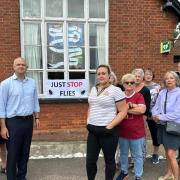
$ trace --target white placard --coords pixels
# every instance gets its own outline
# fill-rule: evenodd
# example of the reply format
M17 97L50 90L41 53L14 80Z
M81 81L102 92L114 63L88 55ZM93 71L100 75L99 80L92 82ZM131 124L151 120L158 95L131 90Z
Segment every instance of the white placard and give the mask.
M48 98L84 98L88 96L88 84L87 80L83 80L82 79L78 80L46 80L45 83L45 96Z

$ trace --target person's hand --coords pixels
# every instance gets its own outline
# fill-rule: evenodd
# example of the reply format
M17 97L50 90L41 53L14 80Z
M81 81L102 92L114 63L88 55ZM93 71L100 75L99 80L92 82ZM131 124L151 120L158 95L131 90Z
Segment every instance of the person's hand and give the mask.
M156 122L159 120L158 116L156 115L154 116L152 116L152 120Z
M35 119L35 124L36 128L39 128L40 126L40 120L39 119Z
M128 108L131 109L133 108L133 103L132 102L128 102Z
M109 123L106 127L106 129L113 129L114 127L110 124Z
M1 134L2 138L7 140L10 136L9 137L9 132L7 128L5 127L1 127Z

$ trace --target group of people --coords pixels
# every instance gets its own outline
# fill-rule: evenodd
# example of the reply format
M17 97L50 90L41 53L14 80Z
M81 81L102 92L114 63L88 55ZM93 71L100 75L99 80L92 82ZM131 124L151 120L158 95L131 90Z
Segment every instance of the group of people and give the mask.
M33 129L33 125L35 122L36 127L40 127L39 114L40 109L39 105L36 86L34 80L26 76L26 71L28 67L26 62L24 58L19 57L14 60L13 66L14 74L0 83L0 123L1 127L0 148L0 152L1 164L0 173L7 173L7 180L26 180L27 166L27 162L28 162ZM7 149L7 157L6 154L6 147Z
M166 72L164 79L164 88L153 81L154 75L152 69L135 69L130 73L123 75L120 86L117 82L117 78L108 65L101 65L97 66L96 73L98 84L91 89L88 99L89 107L88 111L87 124L88 133L87 142L87 146L86 167L88 180L94 180L97 172L97 162L101 149L103 153L105 161L105 180L113 180L116 171L115 154L119 143L120 157L119 161L121 173L116 177L116 180L128 180L128 164L129 150L134 167L135 180L141 180L143 173L143 166L146 155L145 126L147 122L152 138L153 145L152 162L155 164L159 163L158 149L160 144L164 146L167 163L167 171L165 175L158 178L158 180L179 180L179 168L176 157L176 152L180 147L180 136L166 132L166 125L168 121L180 123L180 93L178 72L170 71ZM26 71L28 67L25 59L19 57L15 59L13 64L14 74L10 77L1 82L0 89L0 119L1 125L0 152L1 163L0 172L7 174L7 180L26 180L27 166L29 155L34 122L37 127L40 127L39 114L40 110L35 82L34 80L26 76ZM180 73L180 63L178 63L179 71ZM6 153L6 146L7 148L7 156Z
M153 164L159 164L158 150L161 143L164 146L167 163L167 171L165 175L158 178L158 180L179 180L179 168L176 157L176 152L180 147L180 135L171 134L166 131L166 125L168 121L180 123L180 93L178 72L170 71L166 72L164 76L164 83L163 87L153 81L154 77L154 72L150 69L135 69L130 73L123 75L120 86L117 82L117 78L108 65L99 65L96 70L96 76L99 83L91 89L88 100L89 105L87 121L87 128L88 132L87 143L86 167L88 180L94 180L97 172L97 160L101 149L103 153L105 161L105 180L113 180L116 170L115 155L117 146L119 143L120 157L120 173L116 178L116 180L127 180L128 176L129 150L134 166L134 180L141 180L143 173L143 166L146 155L145 130L146 121L151 134L153 146L152 161ZM177 65L180 66L180 61Z

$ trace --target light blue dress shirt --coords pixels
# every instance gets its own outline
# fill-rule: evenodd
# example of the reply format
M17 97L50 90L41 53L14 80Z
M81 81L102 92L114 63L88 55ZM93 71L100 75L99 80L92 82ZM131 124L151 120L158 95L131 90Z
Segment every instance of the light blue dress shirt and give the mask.
M21 80L20 81L17 77L15 73L14 75L5 80L1 82L0 89L0 118L9 118L17 116L25 116L33 114L33 112L39 112L40 110L37 93L36 85L34 80L30 78L25 76L25 79Z

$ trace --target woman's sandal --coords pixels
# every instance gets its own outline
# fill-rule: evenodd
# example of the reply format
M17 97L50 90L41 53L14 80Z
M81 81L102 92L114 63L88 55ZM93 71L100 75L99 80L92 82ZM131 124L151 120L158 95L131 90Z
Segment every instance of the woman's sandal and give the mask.
M5 174L6 174L6 168L5 168L1 166L0 169L0 173Z

